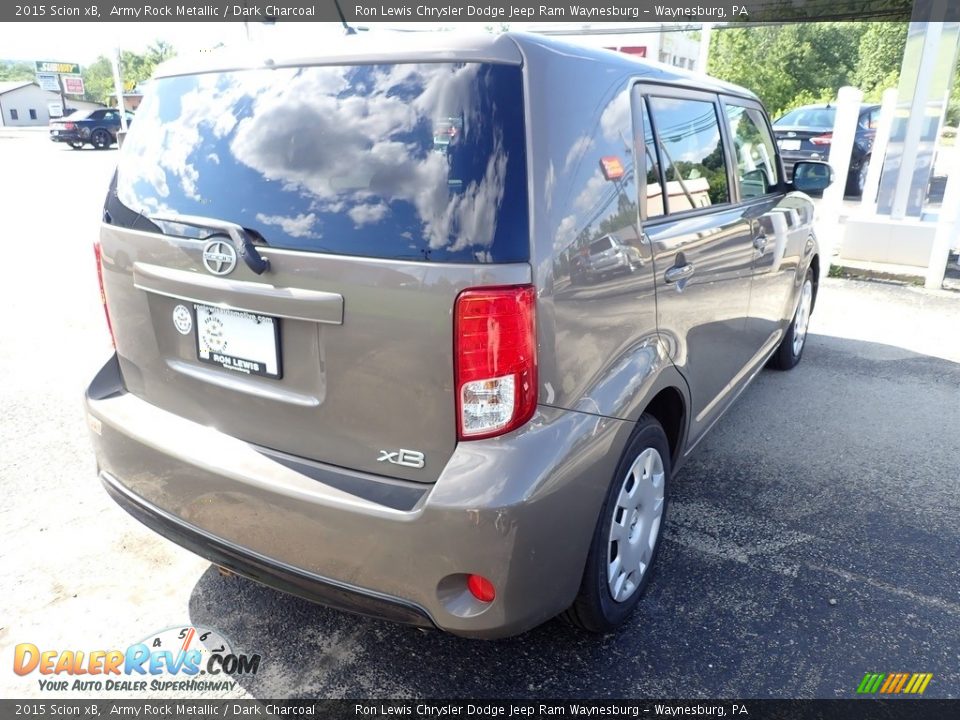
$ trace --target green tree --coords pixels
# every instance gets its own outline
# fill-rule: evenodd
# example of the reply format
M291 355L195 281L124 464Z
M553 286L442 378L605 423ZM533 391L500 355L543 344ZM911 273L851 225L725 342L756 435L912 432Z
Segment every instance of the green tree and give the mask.
M797 23L792 24L723 29L712 34L709 70L712 75L748 87L757 93L775 117L813 97L834 96L839 87L849 83L858 66L861 38L869 25L865 23Z
M125 50L121 52L121 71L125 86L129 88L149 79L158 64L172 57L176 54L172 45L159 39L148 47L144 55ZM109 57L102 55L83 70L86 94L86 99L107 104L114 93L114 85L111 61Z
M879 101L883 90L897 86L906 43L908 23L879 22L870 24L860 39L858 65L852 81L863 90L865 98L870 101Z
M0 81L26 81L35 79L35 67L33 63L27 62L20 62L4 60L0 62Z

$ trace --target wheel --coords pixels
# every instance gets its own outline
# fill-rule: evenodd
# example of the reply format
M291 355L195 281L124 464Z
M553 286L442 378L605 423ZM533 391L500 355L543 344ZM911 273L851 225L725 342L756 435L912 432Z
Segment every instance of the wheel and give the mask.
M608 490L595 530L579 591L573 605L561 616L573 625L592 632L607 632L622 624L632 613L651 577L660 546L664 519L667 506L671 467L669 444L662 426L652 416L644 415L639 421Z
M79 150L83 147L83 143L79 142L70 142L69 145L73 150Z
M109 148L113 141L112 137L108 131L101 129L96 129L91 136L91 142L96 149L105 149Z
M813 268L808 268L801 291L800 298L794 317L783 338L780 345L771 358L770 365L776 369L783 370L788 370L796 366L801 359L806 339L809 321L813 305Z

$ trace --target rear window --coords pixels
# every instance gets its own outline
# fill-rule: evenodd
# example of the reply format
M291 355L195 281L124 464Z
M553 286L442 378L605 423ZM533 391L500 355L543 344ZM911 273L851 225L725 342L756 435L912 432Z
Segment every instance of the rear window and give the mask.
M105 214L109 222L147 230L172 232L170 223L153 223L150 219L189 215L238 223L269 246L348 255L447 262L520 262L529 260L526 167L520 67L475 62L287 68L226 72L160 79L152 83L123 148Z
M589 247L590 254L598 254L610 249L611 247L611 239L608 237L604 237L599 240L593 242Z
M775 121L775 125L791 126L798 127L832 128L834 123L835 113L835 108L799 108L788 113Z

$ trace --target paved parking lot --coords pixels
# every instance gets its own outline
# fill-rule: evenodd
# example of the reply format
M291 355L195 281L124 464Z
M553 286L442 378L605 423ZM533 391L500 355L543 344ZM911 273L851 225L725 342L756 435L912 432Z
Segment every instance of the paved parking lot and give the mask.
M234 649L262 654L261 672L223 695L267 697L698 697L850 697L865 672L932 672L928 696L960 697L960 294L830 279L822 288L804 361L793 373L763 372L676 478L659 571L630 626L621 633L596 638L552 622L522 637L498 642L469 641L340 614L238 579L222 578L210 565L147 531L109 501L96 479L79 400L86 383L109 353L91 249L116 151L75 151L51 145L41 133L0 133L0 231L3 235L2 338L0 345L0 459L0 692L5 697L40 696L36 675L24 679L11 673L13 646L22 641L60 650L122 648L161 629L186 623L215 628L233 641Z

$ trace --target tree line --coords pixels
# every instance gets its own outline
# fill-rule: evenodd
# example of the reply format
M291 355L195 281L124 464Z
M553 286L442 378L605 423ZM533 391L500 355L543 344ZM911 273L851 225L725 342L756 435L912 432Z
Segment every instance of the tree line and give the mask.
M798 106L835 100L839 87L851 84L863 90L865 102L878 102L885 89L897 86L907 38L908 23L900 22L833 22L829 23L801 23L735 28L719 28L712 34L708 71L711 75L751 89L758 95L775 118ZM960 122L960 72L954 86L947 118L948 124L955 126Z

